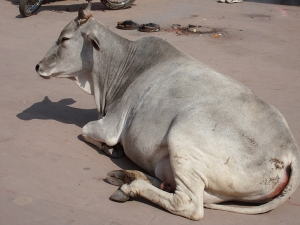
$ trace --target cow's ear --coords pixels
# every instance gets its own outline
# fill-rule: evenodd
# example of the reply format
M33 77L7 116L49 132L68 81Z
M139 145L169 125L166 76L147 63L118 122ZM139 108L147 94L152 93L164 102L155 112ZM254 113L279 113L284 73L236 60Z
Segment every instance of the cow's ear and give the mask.
M100 44L98 38L92 33L91 33L87 35L89 42L90 40L93 46L97 51L101 51Z

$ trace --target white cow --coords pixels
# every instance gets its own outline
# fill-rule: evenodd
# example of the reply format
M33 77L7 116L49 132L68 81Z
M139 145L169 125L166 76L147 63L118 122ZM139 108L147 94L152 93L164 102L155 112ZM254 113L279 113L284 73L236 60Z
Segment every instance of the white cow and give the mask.
M122 38L94 19L89 11L80 10L78 16L65 27L56 41L36 67L37 72L44 78L57 77L65 77L75 81L85 92L94 96L99 115L99 120L90 122L82 128L83 139L97 146L111 156L118 157L122 155L122 147L129 158L146 171L149 175L136 171L123 170L109 172L107 178L109 182L120 187L110 198L117 201L126 201L131 197L141 196L175 214L194 220L202 219L204 212L203 207L241 213L252 214L263 213L273 209L288 199L296 189L299 183L299 149L282 115L273 107L261 100L250 90L236 81L197 61L162 39L154 37L145 37L133 42ZM261 203L257 206L242 207L217 204L226 201L233 201Z

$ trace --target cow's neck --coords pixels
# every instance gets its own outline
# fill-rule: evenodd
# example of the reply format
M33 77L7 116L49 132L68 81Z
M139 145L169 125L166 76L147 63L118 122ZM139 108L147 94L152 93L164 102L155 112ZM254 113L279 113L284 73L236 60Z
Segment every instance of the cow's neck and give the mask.
M130 41L115 34L109 31L107 31L111 36L105 38L109 40L103 41L107 44L102 47L101 51L97 53L94 70L93 71L93 85L95 102L99 113L99 117L102 118L106 114L106 109L109 105L117 100L124 92L126 88L130 83L130 75L128 73L128 71L134 61L135 53L136 52L135 43Z

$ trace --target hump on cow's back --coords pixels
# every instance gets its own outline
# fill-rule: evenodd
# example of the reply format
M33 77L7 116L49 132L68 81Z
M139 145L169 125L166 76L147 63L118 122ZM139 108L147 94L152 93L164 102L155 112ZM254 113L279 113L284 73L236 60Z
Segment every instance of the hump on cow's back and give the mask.
M176 47L170 43L161 38L149 36L150 37L144 37L137 40L136 43L140 51L141 57L145 57L145 59L154 59L151 57L158 58L161 60L168 60L172 58L173 57L180 57L189 58L190 60L194 60L194 59Z

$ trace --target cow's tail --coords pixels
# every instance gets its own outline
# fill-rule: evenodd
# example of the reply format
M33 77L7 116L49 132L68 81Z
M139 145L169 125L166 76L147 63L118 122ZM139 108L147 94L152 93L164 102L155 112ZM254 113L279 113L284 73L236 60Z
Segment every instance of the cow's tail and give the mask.
M266 203L258 206L242 207L226 205L216 204L204 204L204 207L207 208L221 210L238 213L247 214L259 214L264 213L270 211L274 209L278 206L286 201L294 192L297 188L299 184L300 180L300 170L299 159L296 158L298 157L294 157L290 165L291 172L290 175L289 180L287 184L281 193L275 198L269 202Z

